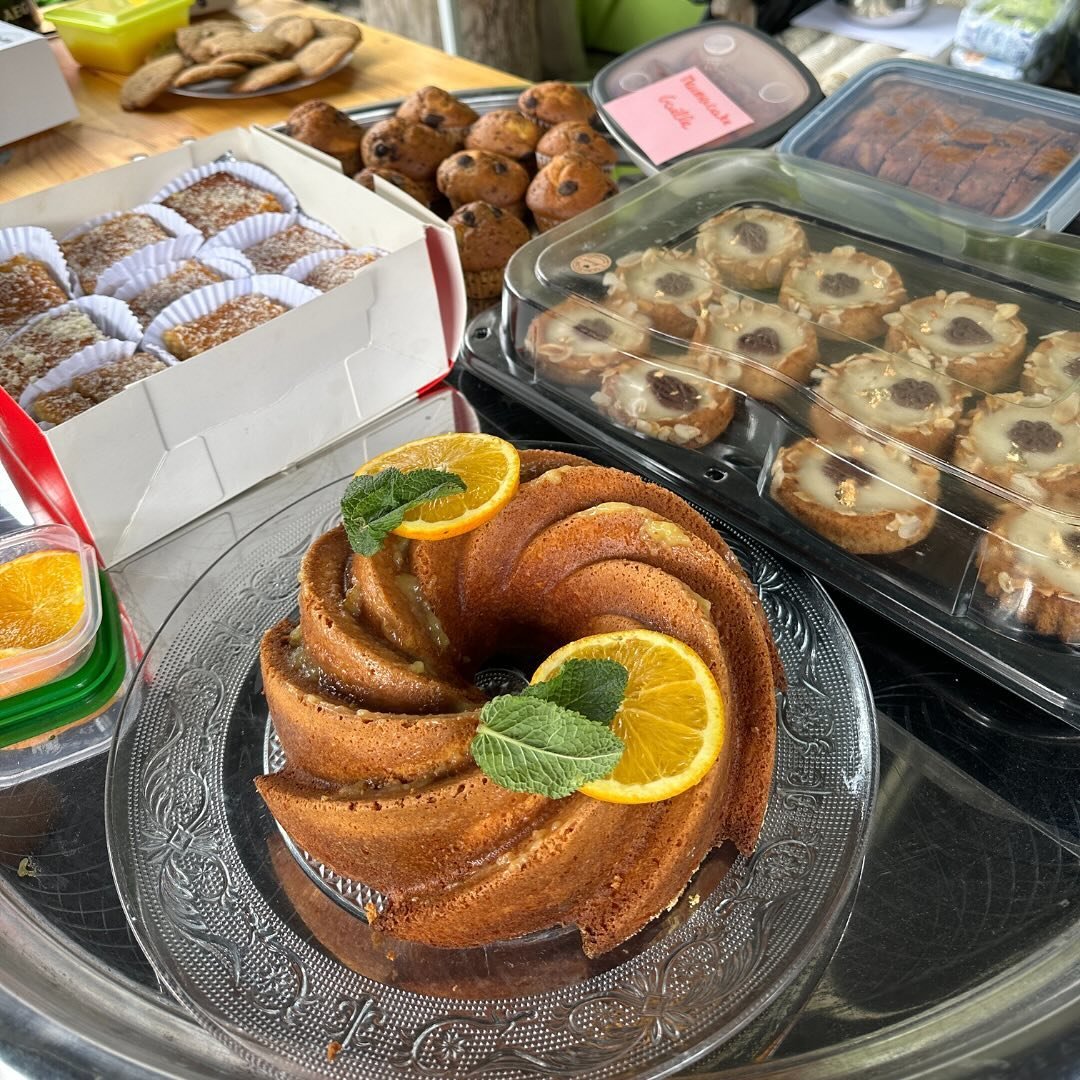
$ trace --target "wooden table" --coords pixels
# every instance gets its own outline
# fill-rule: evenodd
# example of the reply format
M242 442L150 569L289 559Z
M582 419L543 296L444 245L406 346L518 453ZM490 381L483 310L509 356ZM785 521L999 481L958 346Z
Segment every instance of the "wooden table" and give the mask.
M314 97L323 98L342 108L402 97L424 84L436 84L450 91L517 84L522 80L496 69L446 54L387 32L363 26L364 38L349 67L305 90L240 101L205 101L169 95L149 111L124 113L118 103L118 91L124 77L77 66L59 40L52 43L80 112L79 120L0 149L0 202L130 161L134 155L172 150L182 139L202 137L224 129L256 123L275 124L282 121L296 104ZM239 7L237 13L256 26L281 13L309 13L328 18L326 10L314 11L293 0L257 0Z

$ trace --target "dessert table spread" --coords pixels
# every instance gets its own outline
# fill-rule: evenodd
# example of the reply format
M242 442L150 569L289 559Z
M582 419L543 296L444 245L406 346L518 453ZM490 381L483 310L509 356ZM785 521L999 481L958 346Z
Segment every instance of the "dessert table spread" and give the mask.
M233 102L167 96L150 111L123 112L118 101L123 76L79 67L57 39L52 44L79 110L80 119L0 149L0 202L126 163L136 156L172 150L183 140L199 138L237 126L280 123L297 103L314 98L325 98L342 110L404 96L426 81L451 91L481 87L503 86L521 82L516 76L418 44L388 32L364 26L362 43L346 68L310 87L291 92ZM256 0L238 5L234 13L256 26L282 14L327 13L323 10L312 11L294 0Z

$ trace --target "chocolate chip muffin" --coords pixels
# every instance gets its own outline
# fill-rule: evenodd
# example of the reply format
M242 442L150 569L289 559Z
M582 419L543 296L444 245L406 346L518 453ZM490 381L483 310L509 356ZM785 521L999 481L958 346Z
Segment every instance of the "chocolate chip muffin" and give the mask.
M555 157L538 173L529 186L525 200L541 232L546 231L588 209L616 193L617 189L612 179L594 162L575 154L562 154Z
M361 145L364 134L363 129L346 115L323 100L311 100L302 103L291 112L286 123L286 134L337 159L347 175L354 175L361 167Z
M581 90L569 83L549 80L525 89L518 98L518 107L524 115L534 120L544 129L566 121L577 121L590 122L596 115L596 109L589 97Z
M437 189L433 180L415 180L393 169L376 166L363 169L354 176L356 181L370 190L375 191L374 177L377 176L399 188L422 205L430 209L435 204L439 197Z
M448 157L439 165L436 180L439 191L446 195L454 209L475 201L483 201L522 217L524 212L523 198L529 185L529 176L522 166L506 157L483 150L463 150Z
M439 164L453 149L453 142L451 138L424 124L407 121L398 117L392 117L377 123L367 130L362 142L362 159L364 166L390 168L415 180L430 180L435 174Z
M618 159L618 155L609 140L588 123L580 121L567 121L558 124L544 132L536 147L536 159L538 166L544 167L556 156L566 153L573 153L586 158L599 166L606 172L610 173Z
M465 140L465 148L470 149L484 150L510 158L528 167L541 135L541 129L536 122L511 110L497 110L480 117L472 126Z
M459 207L448 220L454 230L463 268L470 318L498 301L501 294L504 270L510 258L516 250L530 239L529 231L522 221L510 213L481 201L474 201Z
M468 128L477 120L477 114L473 109L459 101L446 91L436 86L424 86L405 98L395 113L397 117L410 122L423 124L445 135L451 140L454 149L462 148Z

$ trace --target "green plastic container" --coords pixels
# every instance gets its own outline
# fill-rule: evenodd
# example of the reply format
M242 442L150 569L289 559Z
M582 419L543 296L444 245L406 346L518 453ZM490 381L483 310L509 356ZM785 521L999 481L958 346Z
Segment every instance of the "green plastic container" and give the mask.
M578 0L584 42L587 48L616 53L623 53L655 39L699 23L707 9L704 5L686 0Z
M92 719L99 714L112 702L123 683L127 665L123 633L117 600L105 576L99 573L101 589L101 621L92 650L87 660L73 673L50 683L0 701L0 748L34 739L75 723Z

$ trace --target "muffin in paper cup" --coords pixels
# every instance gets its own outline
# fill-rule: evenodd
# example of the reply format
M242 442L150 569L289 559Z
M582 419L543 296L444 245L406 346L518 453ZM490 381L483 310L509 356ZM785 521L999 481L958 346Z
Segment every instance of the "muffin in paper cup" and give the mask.
M187 323L218 310L226 301L249 294L259 294L292 309L322 295L319 291L282 275L256 275L212 284L181 297L159 314L147 328L141 344L144 349L171 365L181 361L171 353L164 342L163 335L174 327Z
M0 229L0 264L20 255L42 262L48 266L60 287L70 296L74 295L74 284L67 263L55 237L46 228L31 226L17 226Z
M386 250L373 246L367 246L353 249L346 248L332 249L315 252L305 256L293 263L283 271L284 275L305 284L308 277L319 266L329 260L339 258L343 256L370 256L372 262L387 254ZM312 287L322 291L318 285Z
M330 225L298 213L294 214L263 214L244 219L224 230L206 243L206 254L220 246L231 247L247 255L250 249L295 225L323 235L343 249L350 246ZM285 266L279 271L259 270L253 260L256 273L284 273Z
M146 268L116 286L111 295L128 304L136 317L144 325L148 325L164 306L148 320L133 301L147 290L170 275L180 270L189 262L194 262L216 273L225 280L252 276L253 272L249 261L239 252L230 249L222 248L210 253L204 250L186 259L174 260ZM192 291L214 282L201 282L186 291Z
M145 203L127 210L116 211L97 216L60 237L61 243L74 239L111 219L132 214L144 215L153 219L164 229L172 234L171 238L147 245L124 257L102 270L95 282L94 294L101 292L100 281L108 275L110 280L123 279L143 266L184 258L193 254L205 243L202 234L178 214L168 208L152 203ZM69 274L77 296L85 295L76 269L72 268Z
M298 211L298 200L290 188L274 173L264 167L251 162L235 160L217 161L189 169L159 190L149 201L160 204L172 195L189 187L208 176L222 172L229 173L275 196L288 214ZM217 236L220 232L211 235Z
M23 392L18 401L21 408L32 415L31 409L37 398L46 393L69 386L76 377L133 355L138 347L136 342L116 339L108 339L86 347L56 366L45 375L31 383Z

